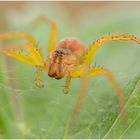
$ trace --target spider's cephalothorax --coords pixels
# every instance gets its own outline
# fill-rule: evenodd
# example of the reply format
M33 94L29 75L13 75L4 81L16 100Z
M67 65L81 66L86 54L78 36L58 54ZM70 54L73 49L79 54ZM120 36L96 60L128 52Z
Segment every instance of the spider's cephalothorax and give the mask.
M50 77L54 77L56 79L60 79L64 77L72 68L80 63L80 58L84 52L85 50L84 46L78 39L74 38L66 38L62 40L57 44L56 50L50 53L49 56L48 73L48 74Z

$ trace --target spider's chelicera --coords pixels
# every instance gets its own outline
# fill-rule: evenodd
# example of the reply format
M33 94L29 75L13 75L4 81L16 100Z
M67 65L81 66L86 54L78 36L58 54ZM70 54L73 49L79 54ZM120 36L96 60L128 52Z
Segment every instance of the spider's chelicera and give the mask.
M0 53L11 57L15 58L20 61L31 65L35 67L37 70L35 74L35 82L37 87L43 87L43 85L40 79L42 71L48 71L48 75L56 79L61 79L66 76L66 83L64 87L64 93L68 93L71 78L81 77L83 74L83 72L86 65L88 68L88 76L105 75L114 87L118 96L120 107L123 108L124 104L124 95L122 90L120 86L113 76L111 71L105 68L101 67L91 67L90 65L93 60L96 53L98 47L100 47L102 43L109 41L118 40L132 40L140 44L140 39L137 37L133 35L129 34L120 34L112 35L112 34L101 37L93 42L91 44L87 50L80 40L72 37L65 38L60 41L57 43L56 41L57 27L54 21L53 21L46 17L42 16L34 20L33 24L36 25L36 23L47 22L50 26L51 30L49 38L47 48L48 46L48 53L46 58L44 59L41 52L40 47L38 43L30 34L23 32L19 32L1 33L0 36L0 40L8 40L21 38L26 39L27 42L25 43L13 45L8 46L0 48Z

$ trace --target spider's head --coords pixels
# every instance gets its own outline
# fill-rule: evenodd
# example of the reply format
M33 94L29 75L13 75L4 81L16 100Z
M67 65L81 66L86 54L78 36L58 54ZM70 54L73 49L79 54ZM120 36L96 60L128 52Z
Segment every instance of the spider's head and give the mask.
M61 79L62 78L73 69L73 67L77 66L80 62L80 58L83 53L85 49L82 43L78 40L74 38L64 38L64 39L60 41L57 45L56 50L50 53L48 57L49 61L48 66L48 75L57 79Z
M50 77L54 77L56 79L60 79L64 77L65 71L65 67L63 62L64 56L69 54L71 52L66 51L68 50L60 49L56 49L54 52L50 53L49 58L48 73L48 74Z

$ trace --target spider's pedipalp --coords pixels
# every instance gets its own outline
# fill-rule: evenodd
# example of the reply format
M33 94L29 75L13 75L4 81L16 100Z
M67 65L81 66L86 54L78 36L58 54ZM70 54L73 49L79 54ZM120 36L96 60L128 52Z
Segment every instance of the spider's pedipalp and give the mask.
M66 78L65 86L64 87L63 91L66 95L68 93L71 80L71 76L69 74Z
M37 70L35 74L35 83L38 88L43 88L44 86L44 84L42 82L40 78L43 71L43 68L39 66L36 66Z
M85 64L90 65L90 64L92 60L95 56L98 46L99 48L102 44L103 43L109 41L120 40L124 40L126 41L131 40L137 42L139 45L140 43L140 38L137 37L133 35L129 34L112 35L111 35L112 34L101 37L91 44L87 51L85 53L82 59L82 63Z

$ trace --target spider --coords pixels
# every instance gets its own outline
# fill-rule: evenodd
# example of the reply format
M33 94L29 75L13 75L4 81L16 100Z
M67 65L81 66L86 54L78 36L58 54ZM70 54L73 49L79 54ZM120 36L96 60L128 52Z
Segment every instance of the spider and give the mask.
M34 25L42 22L46 22L50 27L50 34L47 47L48 47L48 53L46 57L47 58L43 58L38 42L34 39L34 37L29 34L25 32L13 32L1 33L0 35L0 39L2 40L23 39L24 39L28 42L22 43L21 43L0 48L0 53L14 58L30 65L31 65L36 68L35 78L35 82L36 86L40 88L44 86L42 83L41 78L40 78L43 71L47 71L49 76L56 79L61 79L65 77L66 77L66 82L64 88L64 93L68 93L70 84L72 78L81 77L83 73L83 69L85 65L88 66L88 75L90 76L103 75L108 78L109 81L111 82L115 89L118 96L119 103L121 108L124 106L124 95L122 90L120 86L113 76L112 72L106 68L102 67L91 67L90 65L95 56L97 50L104 42L116 40L132 40L140 44L140 39L133 35L129 34L112 34L104 36L103 36L92 42L88 49L86 49L84 45L79 39L72 37L67 37L61 40L57 43L56 41L57 29L56 23L47 17L41 16L40 15L33 23Z

